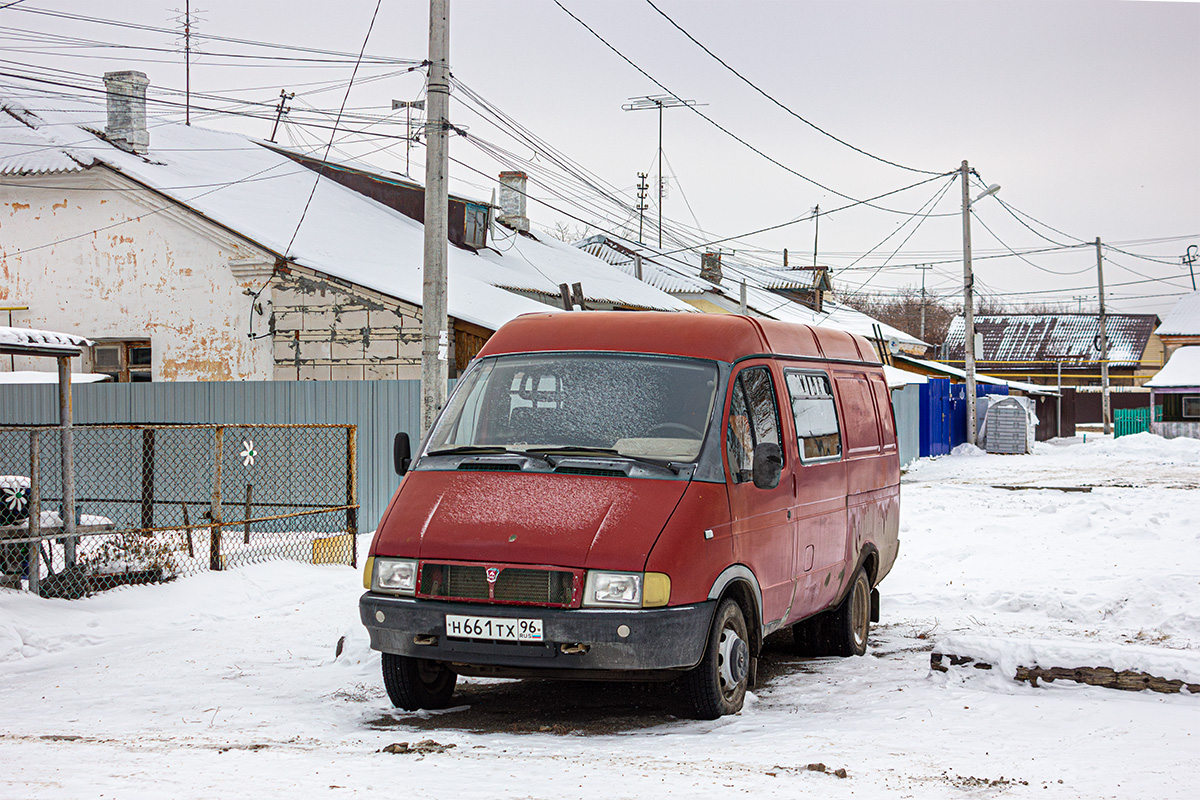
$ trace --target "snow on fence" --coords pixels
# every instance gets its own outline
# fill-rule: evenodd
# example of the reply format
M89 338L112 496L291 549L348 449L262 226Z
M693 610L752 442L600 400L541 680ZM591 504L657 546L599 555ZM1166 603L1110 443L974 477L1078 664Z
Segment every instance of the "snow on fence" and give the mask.
M76 535L67 536L62 513L64 502L59 429L46 427L0 427L0 583L26 587L47 596L77 597L125 584L158 582L206 570L219 570L240 564L275 559L354 564L358 516L356 452L357 428L353 425L87 425L74 427Z

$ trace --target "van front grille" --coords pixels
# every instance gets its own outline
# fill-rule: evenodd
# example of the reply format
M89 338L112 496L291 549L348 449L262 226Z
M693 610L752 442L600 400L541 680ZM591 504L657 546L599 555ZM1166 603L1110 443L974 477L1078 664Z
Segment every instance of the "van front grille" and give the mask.
M451 600L478 600L503 604L532 604L564 607L571 605L575 592L575 575L572 571L516 567L492 567L499 570L491 595L487 578L487 566L476 565L423 563L418 594L423 597Z

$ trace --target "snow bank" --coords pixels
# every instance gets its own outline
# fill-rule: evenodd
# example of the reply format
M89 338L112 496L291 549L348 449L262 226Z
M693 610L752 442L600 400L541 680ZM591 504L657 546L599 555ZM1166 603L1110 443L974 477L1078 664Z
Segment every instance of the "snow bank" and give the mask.
M1193 684L1200 683L1200 652L1172 650L1149 646L1040 639L969 636L949 636L938 641L932 652L947 655L969 656L993 666L1004 676L1010 679L1016 674L1017 667L1064 668L1093 667L1108 667L1118 671L1142 672L1169 680L1177 680Z

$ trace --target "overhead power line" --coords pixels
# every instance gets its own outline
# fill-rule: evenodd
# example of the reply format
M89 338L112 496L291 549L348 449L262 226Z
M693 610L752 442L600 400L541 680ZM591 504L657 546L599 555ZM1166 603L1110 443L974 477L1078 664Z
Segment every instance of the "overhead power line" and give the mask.
M720 131L768 161L789 173L825 191L847 200L853 201L855 205L864 205L880 210L904 216L911 216L913 212L889 208L877 205L868 200L861 200L832 188L792 168L766 153L701 111L695 105L688 105L689 109ZM660 82L604 38L594 29L567 8L558 0L552 0L560 9L584 28L616 55L665 92L681 103L685 103L684 99ZM953 174L957 169L943 173L937 173L934 177ZM954 213L944 213L931 216L958 216Z
M918 173L930 175L940 175L943 173L907 166L878 156L854 145L829 132L802 116L754 83L699 41L651 0L646 0L647 4L697 46L751 88L790 115L819 133L854 151L887 165Z

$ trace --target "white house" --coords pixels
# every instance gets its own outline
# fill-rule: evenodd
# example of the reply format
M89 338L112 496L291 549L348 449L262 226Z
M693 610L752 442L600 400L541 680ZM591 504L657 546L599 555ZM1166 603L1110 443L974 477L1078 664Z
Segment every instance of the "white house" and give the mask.
M244 136L175 123L146 121L146 76L137 71L106 74L106 104L70 98L9 80L0 85L0 306L13 308L13 325L68 331L96 341L82 368L122 381L411 378L420 372L423 226L414 219L316 172L288 155ZM497 247L451 246L447 265L453 376L494 330L518 314L561 306L559 283L580 283L594 306L693 311L683 302L561 242L503 229ZM39 369L18 357L0 370Z

